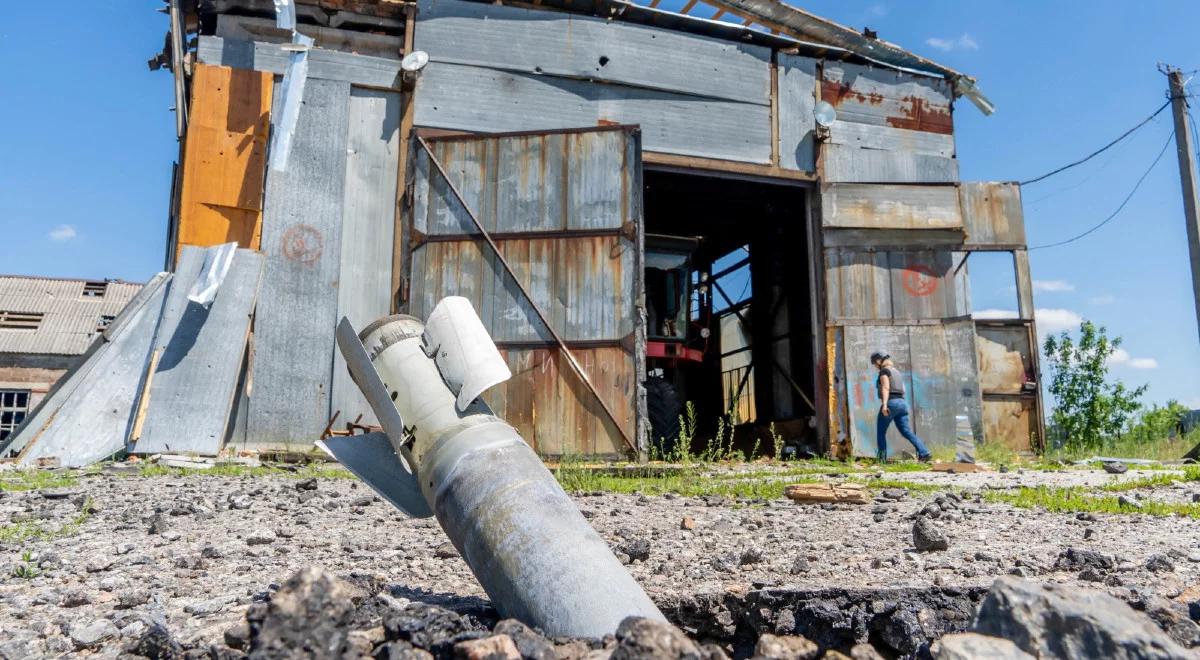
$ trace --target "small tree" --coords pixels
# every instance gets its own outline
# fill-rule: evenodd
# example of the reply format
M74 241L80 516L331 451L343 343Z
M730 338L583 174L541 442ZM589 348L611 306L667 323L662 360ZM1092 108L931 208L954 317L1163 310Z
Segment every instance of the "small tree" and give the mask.
M1130 390L1122 382L1108 383L1108 361L1120 345L1120 337L1109 339L1104 328L1085 320L1081 323L1079 340L1075 341L1067 332L1046 338L1044 350L1051 372L1049 391L1056 401L1050 424L1060 435L1062 446L1070 448L1098 448L1107 438L1118 436L1141 407L1139 399L1147 389L1146 385Z

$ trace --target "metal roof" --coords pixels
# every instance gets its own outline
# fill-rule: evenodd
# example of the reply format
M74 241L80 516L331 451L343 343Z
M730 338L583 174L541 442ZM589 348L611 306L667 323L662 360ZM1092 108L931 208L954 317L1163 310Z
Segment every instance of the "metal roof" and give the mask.
M84 353L102 326L102 317L115 317L135 295L142 285L117 280L97 281L0 275L0 317L7 313L41 314L35 328L25 329L6 328L0 325L0 353L32 354L78 355ZM85 295L85 288L99 290L103 285L103 295Z

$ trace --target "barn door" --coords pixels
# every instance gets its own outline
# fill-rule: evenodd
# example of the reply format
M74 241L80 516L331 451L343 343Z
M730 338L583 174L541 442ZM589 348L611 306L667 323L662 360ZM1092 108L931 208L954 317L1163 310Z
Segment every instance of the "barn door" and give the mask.
M424 319L443 296L457 295L469 298L512 369L514 378L484 395L489 405L543 455L615 455L644 450L639 404L644 362L641 172L639 131L634 127L615 126L592 129L482 136L454 136L413 140L414 179L409 210L410 277L406 311ZM476 222L492 239L488 243ZM577 374L571 359L587 377Z

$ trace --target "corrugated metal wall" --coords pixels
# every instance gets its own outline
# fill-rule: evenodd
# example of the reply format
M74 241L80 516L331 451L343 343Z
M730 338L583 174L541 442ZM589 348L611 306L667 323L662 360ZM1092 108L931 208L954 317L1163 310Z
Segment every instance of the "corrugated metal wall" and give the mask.
M771 163L774 147L781 153L780 167L813 171L812 112L815 60L788 56L781 61L780 94L782 100L779 145L772 146L771 89L771 52L769 48L583 15L457 0L420 0L415 47L429 53L431 61L419 79L416 95L416 125L483 132L542 130L595 126L606 122L641 125L646 151L764 164Z
M469 298L510 365L514 379L486 393L485 400L543 455L625 453L624 437L635 438L639 364L635 361L641 270L638 230L641 222L639 145L636 132L623 128L487 138L451 138L430 140L433 151L539 308L572 350L623 428L614 428L596 401L564 361L545 326L497 260L422 148L415 152L411 220L411 287L407 312L423 319L443 296L458 295Z
M373 414L348 376L335 347L333 331L337 320L344 315L360 326L389 313L394 236L401 96L398 59L357 55L319 48L311 52L309 73L287 172L267 170L261 250L267 258L256 316L248 388L231 441L256 447L310 447L337 411L339 425L362 416L361 423L374 423ZM206 36L199 39L200 62L270 72L278 79L288 59L279 45Z

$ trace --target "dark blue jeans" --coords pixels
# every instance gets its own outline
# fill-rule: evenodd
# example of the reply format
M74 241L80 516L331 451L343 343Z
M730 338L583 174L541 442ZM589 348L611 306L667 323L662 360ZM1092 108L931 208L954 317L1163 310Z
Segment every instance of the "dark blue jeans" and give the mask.
M929 457L930 453L919 437L912 431L908 405L904 398L896 398L888 401L889 415L885 416L880 412L877 417L877 457L881 460L886 459L888 454L886 437L889 426L894 422L901 435L913 445L921 459Z

